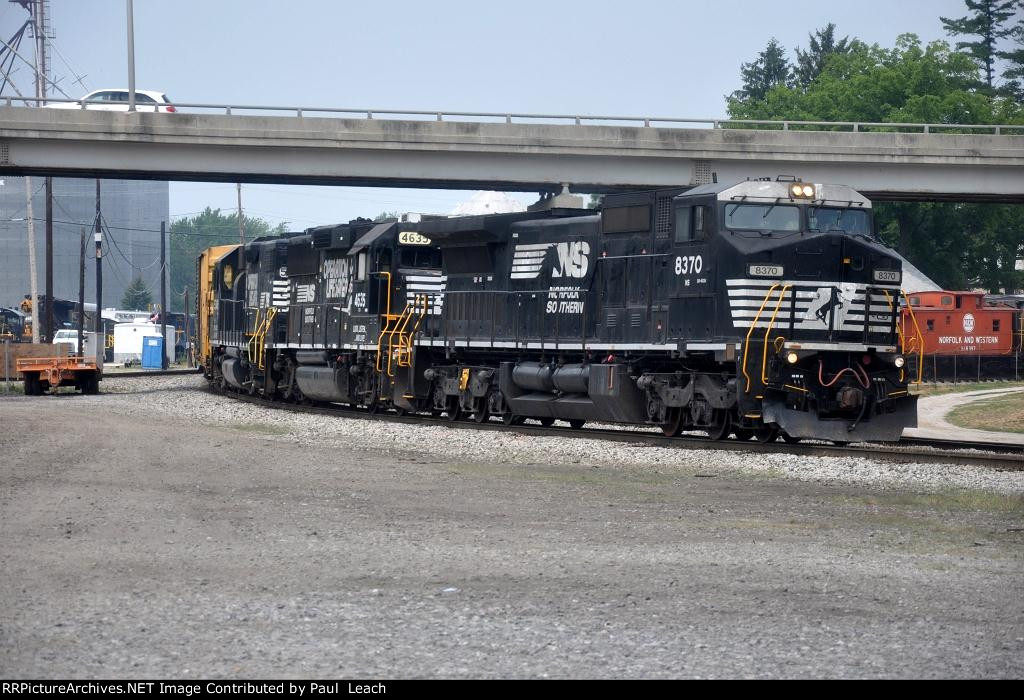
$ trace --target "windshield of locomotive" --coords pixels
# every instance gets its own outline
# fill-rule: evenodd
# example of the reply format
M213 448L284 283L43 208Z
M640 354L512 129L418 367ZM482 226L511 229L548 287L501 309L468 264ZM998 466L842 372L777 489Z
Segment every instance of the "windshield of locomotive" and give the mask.
M725 224L728 229L771 231L801 231L800 208L795 206L772 204L726 204L725 209Z
M839 231L851 234L871 235L871 225L869 216L867 211L860 209L821 207L809 207L808 212L808 230L812 232L820 232Z

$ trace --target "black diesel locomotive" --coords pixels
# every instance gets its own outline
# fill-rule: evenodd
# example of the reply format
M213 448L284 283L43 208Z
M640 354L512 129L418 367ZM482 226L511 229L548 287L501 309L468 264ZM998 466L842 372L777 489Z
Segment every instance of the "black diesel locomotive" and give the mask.
M870 202L850 187L779 179L606 196L600 211L572 209L387 223L359 220L284 237L210 249L200 258L200 349L207 378L219 386L282 399L348 403L377 411L386 409L517 423L523 420L649 424L669 434L702 430L714 438L760 439L895 440L916 421L916 397L909 393L898 321L902 262L874 237Z

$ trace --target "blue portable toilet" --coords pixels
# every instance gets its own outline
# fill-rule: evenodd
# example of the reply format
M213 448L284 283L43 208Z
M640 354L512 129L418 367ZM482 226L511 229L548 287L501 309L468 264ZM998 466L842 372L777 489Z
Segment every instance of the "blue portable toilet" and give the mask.
M142 359L142 365L143 369L162 369L163 349L164 339L159 336L148 336L143 338Z

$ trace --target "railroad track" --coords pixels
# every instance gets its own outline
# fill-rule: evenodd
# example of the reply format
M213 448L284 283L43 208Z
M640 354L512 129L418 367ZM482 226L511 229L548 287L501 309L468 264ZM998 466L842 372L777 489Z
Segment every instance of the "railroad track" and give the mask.
M131 378L161 376L181 376L198 374L200 370L197 368L189 368L185 369L151 370L115 371L111 371L107 372L103 375L103 379L110 379Z
M393 413L371 413L365 410L334 404L307 405L286 403L230 391L224 392L207 387L210 393L270 408L299 413L328 415L365 420L384 420L396 423L438 425L461 430L509 431L521 434L548 437L597 439L643 446L690 450L718 450L759 454L768 453L836 457L856 457L896 463L951 463L986 467L1000 471L1024 471L1024 451L1019 447L996 443L960 441L948 441L908 438L897 443L875 444L838 445L810 442L791 444L780 441L769 443L735 440L715 441L699 435L667 437L657 430L597 427L574 429L567 427L524 424L509 427L495 420L478 423L472 420L455 421L426 415L400 415Z

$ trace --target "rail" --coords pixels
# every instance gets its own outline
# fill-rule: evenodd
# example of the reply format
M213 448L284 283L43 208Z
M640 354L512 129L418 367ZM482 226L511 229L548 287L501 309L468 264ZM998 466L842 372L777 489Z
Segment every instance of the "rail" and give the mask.
M785 131L840 131L854 133L887 132L895 131L928 134L964 131L995 135L1024 134L1024 125L1002 124L997 125L891 122L739 119L712 117L680 117L495 112L337 107L194 103L174 102L177 112L165 115L172 120L182 108L234 115L240 112L275 113L301 118L312 115L354 115L367 120L408 118L441 122L476 121L530 124L537 123L572 125L628 124L650 128L656 125L665 128L687 128L708 127L712 129L761 128ZM28 105L77 104L84 110L93 105L109 105L109 102L64 99L4 96L2 105L10 107L17 103ZM137 102L135 111L150 112L163 105L141 107Z

